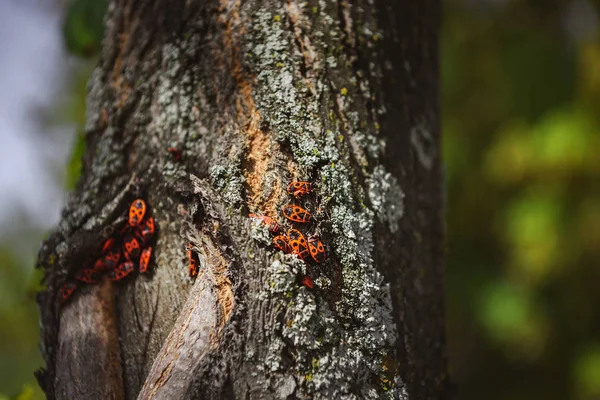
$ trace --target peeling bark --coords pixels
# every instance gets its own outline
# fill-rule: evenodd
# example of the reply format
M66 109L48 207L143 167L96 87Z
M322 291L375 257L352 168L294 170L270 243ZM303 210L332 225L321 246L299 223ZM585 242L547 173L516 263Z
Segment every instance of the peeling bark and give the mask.
M218 0L204 1L130 0L110 3L101 59L89 83L84 168L76 190L70 194L59 226L41 248L37 265L45 270L47 290L38 296L42 319L42 350L47 366L37 377L49 398L274 398L375 398L449 399L446 371L443 275L443 211L439 129L437 42L440 6L438 1L346 0L328 1ZM57 288L89 258L98 254L100 244L122 224L129 204L137 197L145 197L159 226L151 275L140 275L117 284L107 282L82 289L63 307L56 305ZM248 213L269 214L289 229L280 211L285 204L298 201L313 213L312 223L293 225L306 234L318 233L328 250L328 259L318 266L274 250L268 230L247 218ZM284 190L291 180L313 181L316 191L302 200L292 199ZM191 242L200 262L200 275L193 281L187 275L187 244ZM300 285L300 278L307 273L316 281L312 290ZM167 150L174 146L182 152L178 161Z

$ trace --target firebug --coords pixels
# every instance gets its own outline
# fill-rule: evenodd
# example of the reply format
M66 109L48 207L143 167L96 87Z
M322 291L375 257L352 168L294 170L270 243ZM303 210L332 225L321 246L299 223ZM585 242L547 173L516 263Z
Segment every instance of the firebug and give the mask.
M306 275L302 278L302 284L306 287L310 289L313 289L314 287L314 281L310 276Z
M302 181L296 181L298 182L293 182L288 185L287 190L288 194L295 196L293 197L297 197L310 193L312 190L312 185L310 182Z
M198 275L198 271L199 261L198 256L193 250L193 245L191 242L188 246L188 255L190 264L188 268L188 272L190 277L194 278Z
M129 225L133 227L138 225L142 221L146 211L146 203L141 199L136 199L131 205L129 211Z
M128 262L121 263L118 267L112 270L107 274L110 280L115 281L121 280L122 279L129 275L129 274L135 270L135 264L132 262L128 261Z
M297 255L300 258L305 261L308 259L310 253L309 252L306 239L301 232L295 229L290 229L287 233L289 245L293 253Z
M152 247L148 247L144 249L143 249L140 256L139 265L139 269L140 273L145 273L147 270L151 259L152 253Z
M268 230L273 233L275 233L279 231L279 226L277 222L273 218L266 216L253 214L249 214L249 217L256 220L261 222L263 225L267 226Z
M137 260L140 255L140 244L138 240L132 234L127 234L123 239L123 251L126 259L129 261Z
M188 273L191 278L195 278L198 274L198 265L196 260L192 259L191 258L190 264L188 268Z
M106 253L109 250L114 246L116 242L114 238L109 238L104 244L103 246L102 253Z
M274 247L284 252L285 253L291 253L291 249L289 243L288 245L288 240L286 236L284 235L279 235L275 237L274 237L272 242Z
M282 212L285 217L290 220L296 222L303 223L310 222L312 215L308 211L301 207L297 205L288 204L283 208Z
M104 258L102 257L98 259L97 259L95 263L94 264L93 269L98 272L102 272L108 269L105 264L104 262Z
M181 157L181 152L178 148L174 147L169 147L167 151L171 154L173 161L179 161Z
M148 243L154 234L155 230L154 217L150 217L143 221L140 225L137 236L139 237L142 244Z
M59 289L59 293L58 300L60 304L64 304L67 300L74 292L76 290L78 286L76 282L74 281L66 281Z
M313 259L318 263L324 262L327 257L325 249L323 244L316 234L308 237L307 242L310 253Z
M113 246L104 256L97 260L94 266L94 270L101 272L107 270L114 269L118 264L120 260L121 256L121 249L117 246Z
M75 279L82 282L90 284L97 283L100 277L100 276L99 272L93 269L84 268L79 270L75 273L74 278Z

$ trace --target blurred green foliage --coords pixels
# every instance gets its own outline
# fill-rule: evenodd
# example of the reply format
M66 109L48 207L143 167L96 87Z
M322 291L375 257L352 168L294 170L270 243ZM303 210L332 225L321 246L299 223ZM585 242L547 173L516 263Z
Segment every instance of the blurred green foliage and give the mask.
M14 229L9 240L0 244L0 322L0 400L10 399L25 400L43 399L44 395L34 377L33 372L43 365L39 349L38 311L35 301L35 293L40 289L41 273L33 268L35 254L24 253L19 241L28 242L42 236L39 230L24 218L23 225ZM85 99L87 92L86 85L95 62L94 58L99 51L103 33L103 19L107 4L106 0L74 0L67 3L63 28L65 45L72 54L80 57L70 87L71 92L65 105L61 104L49 124L61 123L67 121L76 124L78 133L70 160L65 169L65 189L73 189L81 171L81 162L85 149L83 130L85 115Z
M107 0L71 0L68 4L63 25L63 35L66 47L72 54L90 60L86 62L82 59L77 72L73 77L72 88L69 104L65 111L66 117L77 125L77 135L73 150L65 171L65 185L67 190L73 190L81 173L82 159L85 152L85 138L83 130L85 122L85 115L87 88L87 82L95 65L95 58L99 52L104 31L104 17L107 7Z
M1 323L0 328L0 399L7 396L15 396L22 391L23 399L43 398L41 391L36 385L33 376L33 371L39 368L42 364L39 348L39 334L35 296L40 276L24 265L33 265L33 254L23 258L18 257L13 249L6 246L0 246L0 319Z
M107 6L107 0L71 0L68 5L63 26L63 34L67 49L73 54L82 57L87 57L94 56L99 51L103 34L103 19Z
M600 162L596 153L600 150L600 121L597 106L600 99L600 46L596 10L587 1L470 1L448 0L445 5L445 20L442 37L443 128L448 184L448 241L447 268L448 324L451 372L461 399L567 399L588 400L600 398L600 293L597 289L600 270Z
M85 123L85 113L87 89L87 82L94 66L94 61L91 61L80 64L78 73L74 75L73 81L71 98L67 110L67 116L71 121L76 123L77 129L76 139L65 171L65 185L67 190L73 190L78 180L81 173L83 157L86 149L85 135L83 130Z

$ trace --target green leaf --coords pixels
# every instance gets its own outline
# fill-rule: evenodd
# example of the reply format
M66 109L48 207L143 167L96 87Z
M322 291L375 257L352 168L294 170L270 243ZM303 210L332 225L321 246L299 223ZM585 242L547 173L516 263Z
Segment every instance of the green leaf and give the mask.
M85 141L85 137L83 132L79 132L69 161L67 166L65 180L65 185L68 190L73 190L81 174L82 164L82 159L85 152L86 145Z
M89 57L95 54L99 51L103 35L103 19L107 8L107 4L106 0L72 0L68 8L63 28L63 32L66 45L69 51L75 55L83 57Z

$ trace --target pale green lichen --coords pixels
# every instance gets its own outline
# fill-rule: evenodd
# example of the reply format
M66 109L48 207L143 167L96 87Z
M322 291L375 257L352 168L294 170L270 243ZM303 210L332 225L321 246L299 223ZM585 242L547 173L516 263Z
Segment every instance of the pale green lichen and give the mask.
M377 166L367 182L368 188L368 193L372 206L381 222L387 223L392 233L395 233L398 229L398 224L404 213L404 194L399 185L397 180L391 173L387 172L383 166Z
M324 135L324 141L322 150L321 155L324 159L328 161L328 164L335 163L339 161L339 157L340 155L337 146L336 140L343 141L343 137L334 132L330 130L327 130Z
M278 251L277 251L273 261L267 269L268 283L267 291L272 294L284 295L291 290L295 290L297 287L297 276L305 271L305 267L302 261L300 261L295 255L286 255Z
M318 188L319 194L322 198L326 196L330 201L345 202L353 199L352 184L348 179L350 171L346 167L344 164L331 162L332 163L321 168L320 173L320 183Z
M250 236L255 240L260 243L264 245L271 245L272 241L268 228L259 220L254 218L249 218L250 224Z
M320 149L322 145L318 139L322 130L317 104L309 104L302 100L304 96L295 83L293 71L294 60L288 49L288 41L285 36L290 34L277 24L272 24L272 18L268 12L258 11L254 17L258 28L252 41L259 44L252 47L252 54L260 72L257 77L258 87L264 89L255 91L255 100L258 108L269 110L268 116L274 131L276 139L281 142L289 142L292 147L295 160L302 166L309 168L314 167L323 160Z
M114 144L112 140L103 140L98 143L96 151L96 155L93 159L93 164L91 168L94 170L102 170L108 175L117 175L118 171L124 167L124 160L121 154L120 154L113 148ZM104 134L107 137L117 135L117 132L110 125L106 130Z
M192 86L192 81L191 72L183 68L181 64L182 56L180 49L176 46L172 44L165 44L162 49L162 62L165 73L159 75L159 79L157 87L157 106L153 118L153 124L161 128L157 135L168 137L179 136L183 135L182 130L187 127L189 120L189 112L192 108Z
M413 127L410 132L410 141L416 151L417 157L423 167L429 170L432 168L436 151L434 140L430 131L426 128L424 124L420 124Z
M239 167L235 164L232 164L227 166L219 165L214 165L210 168L209 175L211 183L221 194L224 201L232 206L237 206L242 203L242 192L244 188L245 179Z
M184 59L185 47L181 48L179 44L167 43L161 47L161 61L165 74L159 74L155 90L156 96L151 98L152 116L151 124L143 129L148 129L152 135L156 136L160 140L148 140L147 146L151 146L155 143L169 143L171 147L176 147L183 153L182 158L193 156L192 154L184 154L188 151L202 149L202 142L193 139L198 139L198 135L207 134L207 129L193 116L193 110L199 111L194 106L197 94L202 92L202 85L194 91L193 71L182 66L182 59ZM172 185L179 180L186 178L187 174L179 161L175 161L167 151L167 147L159 150L158 154L162 154L164 158L155 160L155 164L161 162L159 170L168 185Z
M282 361L282 343L289 343L298 370L299 386L306 396L316 399L349 398L394 398L394 383L385 385L377 380L384 374L383 358L395 352L396 330L392 315L390 287L375 267L373 260L373 231L376 218L384 218L394 229L402 213L390 197L399 193L399 187L392 176L377 168L373 174L368 173L368 156L377 159L384 145L376 136L374 126L367 126L362 115L354 109L359 106L354 97L370 98L369 80L357 81L360 91L349 91L344 87L336 90L337 103L329 105L335 112L324 111L330 116L324 123L321 99L329 97L332 86L318 76L313 77L317 92L311 96L297 70L301 55L289 44L295 42L283 25L288 20L274 21L273 14L262 10L253 14L253 22L246 51L257 71L257 83L253 92L256 106L273 131L278 142L289 146L301 171L317 170L317 197L329 216L327 223L331 230L334 243L327 243L340 260L342 271L341 299L335 304L335 316L329 303L315 299L315 292L297 284L299 277L304 273L305 265L295 257L276 252L272 263L267 270L263 297L271 300L271 307L283 309L283 319L268 327L270 346L261 369L275 374ZM327 53L333 41L331 51L335 52L340 39L326 30L335 21L328 13L336 13L335 9L320 0L318 12L325 29L310 40L318 51ZM352 177L354 173L347 165L348 146L363 168L368 183L365 191ZM322 291L332 283L327 277L319 277L317 283ZM333 52L328 58L330 69L344 63L337 63ZM382 209L391 203L395 209L387 214ZM339 119L339 112L346 119L344 124ZM353 394L358 386L360 395ZM282 14L284 10L278 10L275 15ZM347 79L356 79L352 74Z

